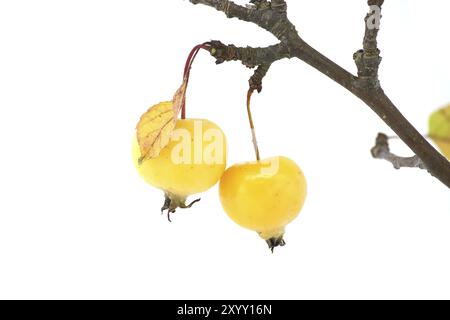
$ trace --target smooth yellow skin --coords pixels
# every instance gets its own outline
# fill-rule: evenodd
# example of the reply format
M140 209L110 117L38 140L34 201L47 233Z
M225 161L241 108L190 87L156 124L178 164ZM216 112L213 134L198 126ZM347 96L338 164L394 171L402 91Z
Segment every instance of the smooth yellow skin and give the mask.
M304 203L306 196L306 180L301 170L295 162L285 157L277 157L255 162L237 164L227 169L221 178L219 190L222 206L231 219L241 226L258 232L263 239L282 236L285 226L297 217ZM275 164L278 160L278 170L266 171L270 166L269 161Z
M188 142L190 142L190 159L189 163L177 163L177 159L174 162L173 151L176 157L180 155L180 152L175 152L174 149L179 151L179 146L183 139L179 138L176 142L174 135L168 145L162 149L160 154L157 158L145 160L140 165L137 160L142 156L137 142L137 138L134 138L133 145L133 160L138 172L145 181L155 187L163 190L167 193L181 197L185 197L208 190L218 182L226 167L226 139L224 133L217 125L210 121L202 119L186 119L177 121L174 133L179 129L188 130L184 133L189 133ZM211 146L213 143L221 147L222 152L218 153L220 161L213 163L207 161L207 155L210 154ZM221 137L222 142L217 139L212 139L207 133L215 133L217 137ZM202 130L197 130L200 123Z

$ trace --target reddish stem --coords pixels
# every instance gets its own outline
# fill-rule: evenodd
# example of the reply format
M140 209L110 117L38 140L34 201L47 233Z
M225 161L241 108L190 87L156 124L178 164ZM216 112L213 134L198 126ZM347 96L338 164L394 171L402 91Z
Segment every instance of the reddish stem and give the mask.
M192 67L192 65L200 49L210 50L210 44L209 42L205 42L194 47L189 54L187 59L186 62L183 75L183 81L186 81L186 87L189 81L190 72ZM186 96L184 96L181 111L181 119L185 119L186 117Z

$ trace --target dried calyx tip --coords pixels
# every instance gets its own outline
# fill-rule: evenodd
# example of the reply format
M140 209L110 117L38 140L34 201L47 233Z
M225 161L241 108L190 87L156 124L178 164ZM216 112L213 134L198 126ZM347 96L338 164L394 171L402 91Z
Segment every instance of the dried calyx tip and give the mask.
M200 198L195 200L188 204L186 204L186 197L184 196L180 196L167 192L165 192L165 197L164 204L161 209L161 213L162 215L166 209L167 211L167 216L170 223L171 221L170 214L175 213L178 208L184 209L191 208L193 205L201 200Z
M280 227L282 228L276 228L272 230L268 230L264 231L258 233L261 238L265 240L270 250L273 252L275 247L282 246L286 244L283 237L284 237L285 230L284 227Z
M273 254L275 247L281 246L285 246L286 244L286 243L283 238L283 236L279 236L281 237L274 237L267 240L266 239L266 244L267 242L269 248L272 252Z

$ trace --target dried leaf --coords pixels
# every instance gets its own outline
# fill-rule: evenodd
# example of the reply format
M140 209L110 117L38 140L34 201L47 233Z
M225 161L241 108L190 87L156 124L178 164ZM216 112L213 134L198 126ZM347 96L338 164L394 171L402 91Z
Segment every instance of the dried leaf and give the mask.
M139 161L140 164L145 160L158 157L161 151L169 142L185 97L187 83L185 80L181 87L176 92L172 101L162 102L151 107L142 115L136 128L137 132L137 138L141 154Z
M180 112L182 108L182 106L185 100L187 85L188 82L186 78L183 82L183 83L179 89L176 92L173 98L173 109L175 114L178 115Z
M445 156L450 160L450 105L449 105L435 112L430 116L429 123L429 136L436 144Z
M170 136L175 126L173 104L170 100L169 102L162 102L153 106L144 114L142 116L137 126L137 137L141 153L141 157L138 162L141 162L145 159L150 159L158 156L162 148L167 145L170 139Z

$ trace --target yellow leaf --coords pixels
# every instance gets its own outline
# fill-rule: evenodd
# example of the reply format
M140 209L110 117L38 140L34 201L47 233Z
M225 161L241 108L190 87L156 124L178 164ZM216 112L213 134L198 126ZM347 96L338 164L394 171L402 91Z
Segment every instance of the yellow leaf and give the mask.
M172 101L162 102L151 107L141 117L136 127L137 133L137 138L141 154L140 163L145 160L158 157L162 149L169 143L180 111L185 98L187 83L186 79L180 88L176 92Z
M173 109L175 114L178 115L181 110L183 104L185 100L186 91L187 87L187 80L186 78L183 82L183 83L179 89L176 92L173 98Z
M158 156L162 148L163 148L169 143L172 132L175 126L175 119L172 100L168 102L162 102L153 106L145 113L141 117L136 129L137 129L137 137L141 153L140 163L144 160L154 158Z
M430 116L429 123L429 136L435 143L446 157L450 160L450 103L449 105L435 112Z

